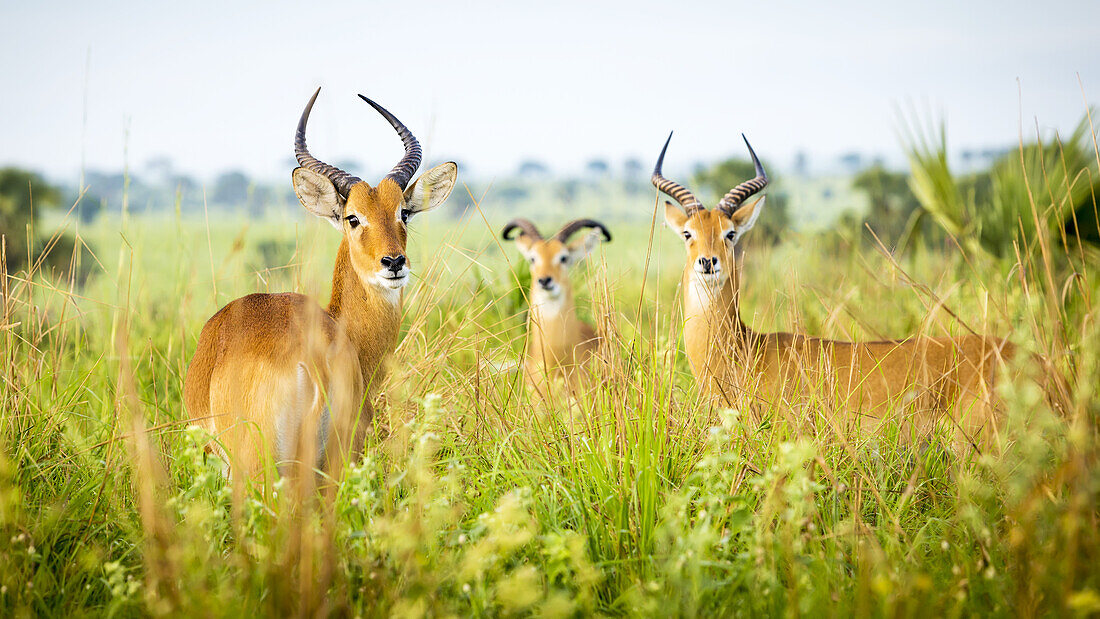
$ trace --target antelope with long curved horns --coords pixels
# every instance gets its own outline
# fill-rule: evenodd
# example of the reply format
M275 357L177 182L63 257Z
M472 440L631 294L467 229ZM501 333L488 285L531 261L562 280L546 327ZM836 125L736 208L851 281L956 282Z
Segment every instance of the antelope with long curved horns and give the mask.
M293 143L298 167L292 171L292 182L303 208L333 225L342 235L334 266L331 298L327 309L300 293L252 294L230 302L210 318L203 329L185 379L184 400L191 420L207 428L214 436L235 480L253 478L270 458L283 473L293 461L334 471L344 459L359 452L372 416L371 396L383 377L383 362L397 344L403 291L413 266L406 254L407 226L412 217L442 205L456 182L457 168L453 161L437 166L410 183L421 161L421 146L409 130L391 113L363 95L358 95L392 125L404 144L405 154L376 187L312 156L306 145L306 125L320 89L312 95L300 118Z
M598 348L600 339L596 329L578 318L569 271L595 249L601 241L611 241L611 235L606 226L592 219L577 219L566 224L552 237L544 238L533 223L526 219L517 218L504 225L501 238L515 241L517 247L529 264L531 274L530 307L527 325L528 338L524 366L526 383L545 396L550 392L550 383L561 377L573 392L582 384L581 370ZM583 237L570 241L574 234L585 229L591 229Z
M835 341L793 333L756 333L740 319L739 294L743 263L742 237L754 226L765 205L764 196L746 205L746 200L769 185L767 174L746 138L745 142L755 168L755 177L734 187L709 211L689 189L662 176L662 165L672 134L661 151L652 175L652 184L679 204L665 203L665 222L684 239L688 258L682 276L684 337L690 366L703 391L719 398L728 407L751 397L755 407L787 407L815 393L827 395L834 405L830 420L834 428L849 428L866 422L875 429L893 410L902 415L903 427L924 433L937 423L951 427L957 447L973 443L979 433L993 421L991 391L996 373L1004 358L1013 354L1012 346L1003 339L976 335L956 337L911 337L899 340L864 342Z

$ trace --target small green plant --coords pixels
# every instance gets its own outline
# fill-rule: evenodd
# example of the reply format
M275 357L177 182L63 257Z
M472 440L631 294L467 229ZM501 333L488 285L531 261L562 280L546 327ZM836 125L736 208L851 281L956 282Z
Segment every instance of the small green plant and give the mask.
M717 410L699 397L681 346L682 317L675 308L683 244L643 223L617 225L615 240L585 274L587 312L609 336L597 387L568 404L548 408L529 398L517 376L483 360L514 359L523 348L523 270L497 249L499 220L425 223L415 245L416 282L407 292L402 336L363 457L349 464L338 486L318 475L316 488L281 478L266 490L236 495L203 429L188 426L179 388L200 328L225 301L256 290L325 291L336 247L324 225L193 219L103 214L77 240L101 247L96 275L79 293L7 271L3 283L0 364L0 615L516 615L575 616L946 615L1091 614L1100 606L1100 465L1100 333L1095 329L1100 278L1088 260L1045 261L1038 238L1058 214L1040 205L1040 226L1011 233L1020 250L989 255L1007 229L986 224L955 177L930 174L922 182L943 190L945 228L973 250L964 253L931 245L911 254L904 267L860 243L838 248L811 236L749 249L741 304L752 327L858 340L973 331L1008 336L1023 351L998 381L1005 415L987 449L957 454L939 433L913 443L894 425L870 437L828 425L823 395L798 408L780 403ZM243 256L264 239L294 251L293 263L258 276ZM1024 194L1028 204L1063 204L1073 181Z

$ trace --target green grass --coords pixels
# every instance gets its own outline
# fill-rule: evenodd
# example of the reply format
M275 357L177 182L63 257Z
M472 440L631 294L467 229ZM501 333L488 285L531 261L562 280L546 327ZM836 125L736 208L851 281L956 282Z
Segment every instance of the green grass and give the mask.
M897 429L874 436L847 436L829 429L820 410L801 420L774 409L758 421L699 399L678 338L677 288L683 261L682 242L662 227L636 223L611 226L616 237L576 275L583 314L601 323L610 339L600 387L571 409L543 410L525 397L519 377L484 362L512 360L522 351L525 273L517 254L477 215L458 223L434 213L416 219L409 249L417 280L406 295L404 329L366 455L346 475L334 496L299 502L283 481L274 494L235 506L215 460L202 456L202 433L187 427L179 390L203 321L229 300L254 291L298 290L326 302L337 233L307 217L193 220L165 217L102 220L78 232L95 250L93 277L79 290L43 273L5 278L0 441L0 615L345 613L359 615L537 614L724 615L794 614L929 615L1100 613L1097 438L1097 276L1086 261L1046 265L967 261L956 252L921 248L900 263L859 246L843 250L814 236L792 234L781 246L749 248L742 309L751 327L853 339L978 332L1008 336L1030 353L1008 370L999 388L1007 409L993 450L954 455L938 435L916 446L897 439Z

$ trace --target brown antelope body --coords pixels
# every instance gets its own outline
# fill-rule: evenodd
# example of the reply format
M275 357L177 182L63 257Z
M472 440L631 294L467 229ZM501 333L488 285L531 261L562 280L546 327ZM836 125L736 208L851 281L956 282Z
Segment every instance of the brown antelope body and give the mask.
M343 234L334 265L331 299L326 309L301 293L252 294L228 303L205 324L185 379L184 398L190 419L212 432L235 480L254 477L270 458L283 472L292 461L334 470L348 455L359 452L372 415L371 394L383 377L383 362L397 344L403 288L409 280L411 264L405 254L408 218L441 205L454 185L457 169L453 162L440 165L408 184L420 163L421 149L415 138L393 115L365 97L360 96L388 120L402 138L407 153L397 165L376 187L312 157L305 144L306 125L319 88L301 115L295 139L297 167L291 177L300 202L310 213L326 219Z
M590 219L579 219L568 223L550 239L543 238L533 223L525 219L514 219L503 228L502 235L505 240L512 240L512 232L519 230L514 239L519 250L529 263L531 275L530 305L527 324L527 342L524 365L524 376L528 385L544 396L550 393L552 383L560 378L574 394L582 384L582 369L599 347L600 337L593 327L578 318L569 271L595 249L601 240L610 242L611 236L605 225ZM593 229L578 240L570 241L574 233L587 228Z
M765 197L744 205L746 199L766 186L768 178L750 145L749 151L756 168L756 177L732 189L713 210L707 210L688 189L663 177L661 171L667 141L651 177L656 188L676 199L680 206L665 202L665 222L685 240L688 257L681 281L684 316L684 338L690 366L702 389L731 407L746 397L765 407L797 408L817 395L816 409L825 409L835 430L874 429L892 412L902 415L902 428L923 434L939 423L951 427L958 447L973 443L993 419L992 387L997 370L1013 349L1004 339L974 335L958 337L914 337L898 340L866 342L844 342L790 333L756 333L741 320L738 301L744 254L739 242L752 227L765 205ZM821 408L822 399L831 404Z

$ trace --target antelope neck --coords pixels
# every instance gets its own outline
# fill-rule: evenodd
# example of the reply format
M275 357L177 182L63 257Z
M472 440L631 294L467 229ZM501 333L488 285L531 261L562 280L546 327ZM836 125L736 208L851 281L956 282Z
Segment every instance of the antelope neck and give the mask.
M352 264L346 237L340 245L334 267L332 291L328 312L343 328L357 349L364 377L369 383L383 354L391 352L395 349L400 321L402 290L382 290L372 286L364 286Z
M750 342L754 333L742 320L739 310L739 276L736 271L730 274L720 286L714 287L700 280L689 263L684 273L682 285L684 298L685 321L689 324L694 321L702 322L709 331L719 333L730 333L736 344L744 346Z

